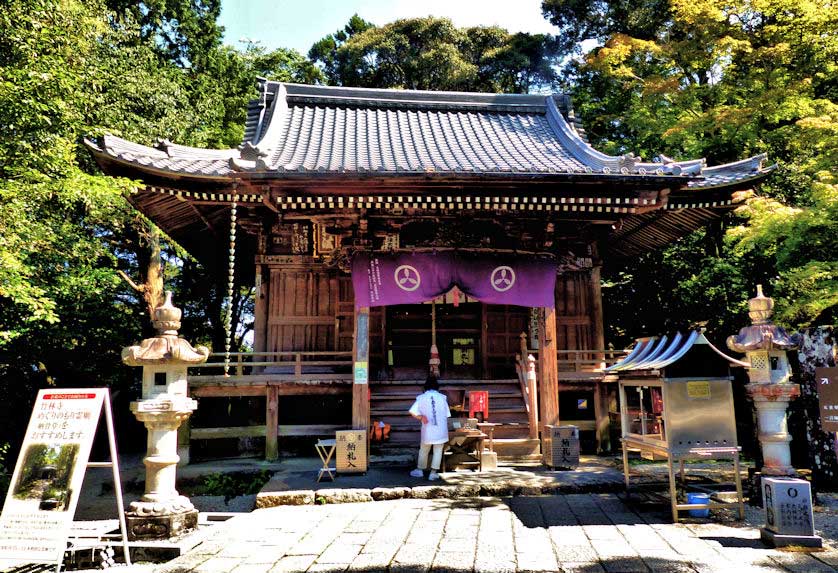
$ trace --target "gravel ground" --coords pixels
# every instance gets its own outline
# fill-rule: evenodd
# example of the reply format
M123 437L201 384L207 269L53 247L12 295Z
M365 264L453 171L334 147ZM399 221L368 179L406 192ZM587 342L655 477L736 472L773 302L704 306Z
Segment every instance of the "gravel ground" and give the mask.
M838 493L822 493L818 496L820 504L813 508L815 530L817 535L821 536L827 544L833 547L838 547ZM765 517L764 510L760 507L746 505L745 518L744 524L755 527L761 527L765 525Z

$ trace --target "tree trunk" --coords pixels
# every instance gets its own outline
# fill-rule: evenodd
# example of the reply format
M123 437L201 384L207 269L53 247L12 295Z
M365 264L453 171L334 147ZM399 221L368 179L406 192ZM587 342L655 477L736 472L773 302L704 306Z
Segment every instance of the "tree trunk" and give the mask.
M146 303L149 316L152 319L154 315L154 310L164 302L163 293L163 265L161 256L160 233L156 226L151 225L146 238L148 245L149 260L144 270L144 282L143 297Z
M793 408L802 414L804 421L813 481L813 490L838 487L838 459L836 455L836 445L835 434L823 432L821 428L815 371L816 367L832 367L836 365L838 329L831 327L817 327L802 330L801 335L801 343L799 353L801 397L793 403Z

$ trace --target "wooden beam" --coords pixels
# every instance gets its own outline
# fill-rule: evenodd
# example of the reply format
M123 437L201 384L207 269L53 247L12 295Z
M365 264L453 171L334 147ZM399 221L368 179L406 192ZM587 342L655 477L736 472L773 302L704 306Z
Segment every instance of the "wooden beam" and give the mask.
M539 394L538 398L540 419L539 423L540 429L543 433L545 425L555 425L559 423L559 415L558 400L559 392L557 354L557 341L555 308L540 308L539 313L539 329L538 380Z
M320 436L333 436L336 431L351 429L349 425L329 424L304 424L300 425L280 425L278 429L278 435L284 437L297 437Z
M210 439L231 438L254 437L264 437L266 434L266 426L262 425L258 426L224 427L212 428L191 428L191 439Z
M266 434L265 457L266 461L274 461L278 459L278 427L279 423L278 414L278 396L276 387L270 387L267 389L266 402L266 425L267 429Z
M353 366L352 411L352 429L367 429L369 425L370 408L369 391L369 307L356 308L355 315L355 325L353 343L353 354L354 362Z
M192 386L190 383L190 396L198 398L223 397L263 396L267 393L265 384L260 385L244 386L240 385L230 386L220 385Z
M230 397L253 396L265 396L269 388L275 388L278 396L291 395L297 396L310 395L332 395L347 394L352 391L348 380L345 382L325 381L313 384L296 384L292 382L258 383L250 385L234 384L227 385L223 384L190 385L190 395L196 397Z
M351 383L352 375L348 373L344 374L338 373L324 373L296 375L292 373L287 374L255 374L240 376L232 376L226 377L222 374L215 375L190 375L189 379L191 388L214 385L221 385L230 387L239 386L265 386L269 384L280 385L297 381L301 386L305 384L312 385L332 383L343 383L347 385ZM221 363L208 365L217 368L224 365ZM290 368L294 368L294 363L289 361L286 365ZM206 368L207 365L200 365Z

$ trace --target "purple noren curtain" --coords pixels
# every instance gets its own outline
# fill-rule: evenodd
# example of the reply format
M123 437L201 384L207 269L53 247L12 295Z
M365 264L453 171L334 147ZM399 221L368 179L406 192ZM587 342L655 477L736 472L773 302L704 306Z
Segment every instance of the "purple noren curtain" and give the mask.
M445 293L456 285L466 294L485 303L514 305L530 307L553 307L556 275L556 263L548 260L512 255L481 255L466 253L443 252L439 253L391 254L357 253L352 262L352 279L357 307L419 303L430 300Z

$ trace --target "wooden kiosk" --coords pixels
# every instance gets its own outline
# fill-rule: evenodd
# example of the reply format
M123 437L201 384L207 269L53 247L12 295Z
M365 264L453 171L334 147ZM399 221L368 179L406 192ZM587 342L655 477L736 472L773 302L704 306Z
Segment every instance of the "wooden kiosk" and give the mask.
M636 451L648 460L665 459L668 465L669 491L673 520L679 521L679 511L728 507L729 503L711 500L705 503L679 503L678 481L686 493L685 461L728 460L733 464L736 501L740 519L744 519L744 507L731 380L729 373L729 363L742 364L722 354L697 330L685 335L678 333L671 338L666 336L640 339L627 357L606 370L618 374L621 416L624 473L627 492L630 487L629 451ZM713 495L716 490L698 486L691 487ZM679 465L679 478L676 482L674 465Z
M86 142L104 172L143 181L129 201L226 282L229 251L234 250L236 282L256 286L254 352L233 355L226 377L217 348L211 364L190 376L191 395L206 399L242 396L264 398L264 423L218 428L200 428L198 409L191 442L265 438L265 457L275 460L283 436L325 436L347 427L366 428L371 418L392 424L392 443L414 444L418 430L405 411L427 371L430 346L438 347L443 387L489 391L496 450L502 457L523 458L539 455L539 431L546 424L572 422L596 438L599 450L609 450L609 412L615 402L614 390L603 383L605 350L599 268L613 257L632 257L661 246L725 214L771 171L761 156L710 168L701 160L643 160L630 154L610 157L592 148L565 95L456 93L340 88L288 84L262 80L248 109L243 141L239 148L214 150L185 147L163 140L149 147L110 135ZM538 308L481 301L454 285L431 302L358 307L351 272L357 253L398 255L446 252L475 256L549 259L556 277L552 303ZM527 390L519 367L531 352L537 356L537 401ZM306 407L306 399L319 400L319 408Z

